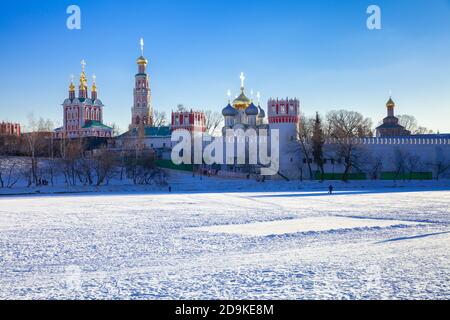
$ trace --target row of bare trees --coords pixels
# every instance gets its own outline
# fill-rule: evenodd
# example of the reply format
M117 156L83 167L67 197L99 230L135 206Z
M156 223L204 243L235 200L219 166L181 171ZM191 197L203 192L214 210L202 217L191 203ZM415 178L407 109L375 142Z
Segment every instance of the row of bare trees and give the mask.
M302 120L299 124L297 143L294 151L299 151L306 160L304 164L309 174L309 178L314 179L314 171L319 171L323 181L325 173L324 166L327 160L331 158L343 166L343 180L347 181L351 172L366 172L374 179L380 174L383 164L380 156L375 157L362 145L358 143L358 138L373 137L372 120L357 112L345 110L335 110L328 113L323 120L318 113L313 117L301 116ZM450 172L450 161L443 152L437 152L435 161L428 163L424 163L419 156L413 155L401 149L396 149L392 160L395 164L396 171L399 176L405 176L405 172L410 174L426 168L434 172L437 179ZM418 125L413 116L402 116L402 120L409 130L416 134L421 133L429 133L430 131ZM331 138L336 143L327 146L327 150L323 149L327 138Z
M54 185L57 178L62 178L67 186L86 185L108 185L113 178L122 181L129 180L136 184L164 183L165 179L164 173L154 166L154 155L143 150L126 153L116 153L107 148L104 143L94 150L88 147L89 139L54 139L52 132L54 126L50 121L42 119L35 119L31 114L25 133L21 136L0 136L0 188L12 188L22 179L28 187L35 186Z
M334 153L337 159L344 159L344 180L347 180L349 173L354 169L360 170L363 165L367 163L367 159L364 158L363 153L355 142L355 138L359 138L372 136L372 121L358 112L343 110L330 111L326 116L326 120L324 123L317 112L315 118L308 118L303 115L302 120L299 125L298 136L299 147L301 152L305 158L310 178L313 179L313 169L311 161L308 159L313 159L321 175L322 181L325 173L324 167L325 161L324 146L326 138L333 138L336 143Z
M22 157L0 156L0 188L13 188L22 179L27 187L36 186L53 186L57 183L63 183L67 186L94 186L109 185L112 180L120 184L132 183L136 185L146 185L153 184L166 185L166 173L155 166L154 155L150 152L143 152L139 154L132 152L114 152L104 147L91 152L86 152L81 140L67 140L65 144L64 156L60 158L36 158L32 166L30 157Z

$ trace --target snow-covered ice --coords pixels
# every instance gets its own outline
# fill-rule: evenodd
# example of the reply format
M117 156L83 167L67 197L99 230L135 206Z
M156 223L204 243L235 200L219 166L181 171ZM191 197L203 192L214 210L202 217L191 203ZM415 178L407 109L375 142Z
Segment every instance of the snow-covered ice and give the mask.
M0 299L215 299L384 299L450 299L450 191L421 191L405 188L396 190L356 190L331 196L324 192L292 191L277 192L219 191L167 194L115 194L56 196L21 196L0 198Z
M402 226L409 226L417 223L407 221L391 220L350 218L344 217L325 216L323 217L317 217L296 219L254 223L239 225L230 225L216 226L196 228L196 230L217 233L238 234L250 236L264 236L311 232L332 231L347 229L383 227Z

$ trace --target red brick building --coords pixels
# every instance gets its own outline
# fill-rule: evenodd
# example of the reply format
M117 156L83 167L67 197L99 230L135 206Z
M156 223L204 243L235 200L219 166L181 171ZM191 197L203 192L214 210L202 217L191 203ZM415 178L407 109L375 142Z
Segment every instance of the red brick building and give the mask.
M187 130L191 132L206 132L206 117L204 112L195 111L191 110L192 111L182 111L172 112L171 121L171 130L174 131L179 129L183 129Z
M0 135L5 136L5 135L9 135L20 136L21 134L21 129L20 124L16 123L2 122L0 124Z

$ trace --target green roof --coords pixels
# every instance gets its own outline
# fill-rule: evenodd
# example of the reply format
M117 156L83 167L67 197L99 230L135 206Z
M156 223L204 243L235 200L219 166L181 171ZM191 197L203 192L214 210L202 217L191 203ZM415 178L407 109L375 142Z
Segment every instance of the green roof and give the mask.
M111 127L107 126L102 123L98 121L93 120L90 120L86 121L84 126L82 127L83 129L90 128L99 128L108 129L112 129Z
M169 126L165 126L161 127L146 127L145 130L145 136L151 136L151 137L155 136L159 137L164 136L171 136L171 130Z
M170 126L155 127L147 126L144 129L144 136L147 137L170 137L171 135L171 130ZM137 128L133 128L133 129L123 134L122 136L137 136L138 134L138 130Z

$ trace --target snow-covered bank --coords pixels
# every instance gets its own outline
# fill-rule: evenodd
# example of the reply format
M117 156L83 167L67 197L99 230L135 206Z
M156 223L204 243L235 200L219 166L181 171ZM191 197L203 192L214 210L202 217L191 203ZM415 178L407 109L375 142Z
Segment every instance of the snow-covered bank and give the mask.
M311 181L301 181L267 180L264 182L258 182L252 179L247 180L237 179L228 179L216 177L194 176L190 173L170 170L166 170L168 174L167 185L135 185L118 180L112 180L109 185L95 186L70 186L60 183L54 186L38 187L31 187L19 186L11 189L7 188L0 189L0 195L22 195L75 194L91 193L102 194L107 193L116 194L131 193L129 194L152 193L167 193L170 185L172 193L237 192L245 191L250 192L299 191L314 191L323 192L327 190L330 183L337 192L356 190L360 192L380 190L380 192L397 191L430 190L450 190L450 180L414 181L389 181L373 180L344 182L340 181L327 181L323 182Z

